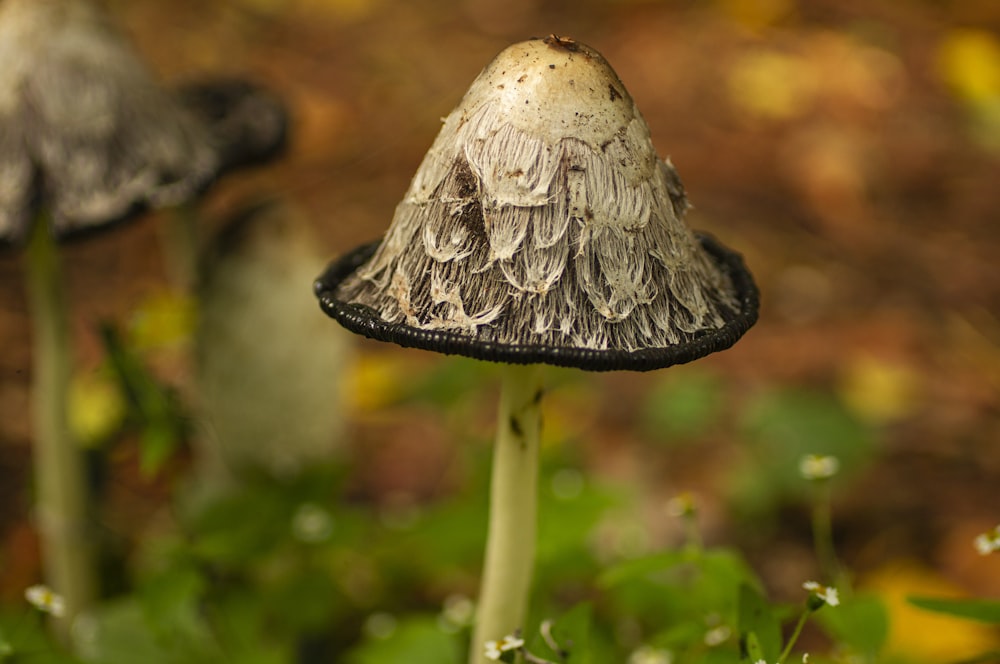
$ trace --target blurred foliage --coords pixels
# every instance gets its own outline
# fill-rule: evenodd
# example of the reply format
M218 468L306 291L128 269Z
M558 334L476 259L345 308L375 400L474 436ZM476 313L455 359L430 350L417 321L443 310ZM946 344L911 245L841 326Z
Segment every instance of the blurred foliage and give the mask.
M281 479L253 475L228 493L193 503L179 482L164 525L143 532L127 562L128 587L80 624L77 645L82 660L102 664L194 662L407 664L464 662L469 623L447 618L448 600L475 596L486 525L488 453L481 410L491 397L495 367L454 357L431 364L401 353L364 353L342 381L346 407L358 420L377 419L385 409L424 409L439 414L450 434L471 439L456 463L462 471L437 493L392 504L359 488L357 457ZM924 368L874 354L832 355L832 386L813 380L810 388L771 377L749 389L710 370L685 366L655 375L636 404L627 404L616 426L638 425L641 435L680 455L725 438L724 503L705 518L715 535L709 548L651 531L664 525L648 515L646 487L593 475L617 447L572 449L564 441L597 436L589 428L600 397L576 372L553 370L547 403L536 578L526 650L555 662L775 663L803 607L786 592L806 579L784 579L780 599L717 527L726 518L762 533L790 514L807 513L815 496L797 468L804 454L836 455L843 470L829 488L844 493L880 457L883 431L928 408L939 379ZM912 93L927 62L942 94L949 94L975 146L1000 151L1000 40L991 28L939 26L916 30L924 49L915 62L892 22L876 16L831 30L803 18L808 13L837 11L790 0L716 0L699 7L741 28L711 59L698 52L710 37L700 14L663 40L664 25L643 19L657 3L636 3L640 16L617 33L652 65L629 64L645 96L677 95L698 114L730 109L747 134L725 133L726 164L711 153L697 183L707 169L765 201L764 211L740 213L735 224L784 215L790 227L816 216L832 225L858 223L889 233L891 226L863 214L870 190L889 197L893 186L931 192L914 201L937 218L938 179L970 156L942 148L954 136L909 111L927 112ZM818 611L809 637L810 662L914 663L997 660L996 601L971 599L939 573L920 566L894 566L858 574L855 588L843 587L841 604ZM158 293L141 304L126 335L105 329L105 365L76 379L73 426L86 442L98 447L137 433L145 469L153 473L191 436L183 403L150 366L150 352L188 343L194 322L194 303L182 294ZM322 70L317 48L268 66L309 69L308 88L295 91L307 128L301 154L331 159L326 148L344 149L359 117L400 142L394 122L379 121L370 110L402 106L368 79L389 75L400 98L426 100L426 84L392 58L407 59L418 31L398 30L314 37L350 54ZM0 662L74 662L47 638L39 615L10 609L0 614ZM385 4L366 0L239 0L233 4L265 18L287 13L304 25L318 19L357 24ZM817 262L823 286L818 293L804 289L801 324L830 321L830 308L854 295L840 277L854 277L863 293L879 290L840 263ZM684 63L673 75L708 80L724 93L721 102L681 80L660 84L667 56ZM412 64L433 71L433 84L450 96L460 88L439 58ZM825 247L830 238L822 224L796 236L775 222L765 229ZM874 119L885 116L902 128L903 142L881 144L867 134L891 133ZM773 195L762 193L775 179L750 180L734 163L793 183ZM742 230L758 260L779 249L766 238ZM890 304L934 298L935 291L889 291ZM914 150L898 159L900 170L916 168L916 180L895 182L893 168L900 146ZM423 148L380 146L402 164ZM983 332L976 361L995 358L995 343ZM781 158L766 162L745 146L758 140ZM364 216L338 198L332 208L353 223ZM264 46L276 34L240 15ZM939 277L929 266L900 263L930 283ZM907 243L922 226L905 215L900 225ZM380 199L384 183L360 160L357 178L378 181ZM968 267L950 254L937 262L958 273ZM368 50L381 43L392 47L374 66ZM715 116L704 122L714 132L733 129ZM323 76L344 88L323 93ZM715 64L700 70L685 57ZM352 76L373 87L350 88ZM944 283L948 297L962 289ZM891 264L879 248L878 265Z
M141 471L148 475L155 474L189 437L191 423L176 389L165 384L151 372L137 348L127 345L116 327L108 322L100 326L100 333L107 359L109 370L113 373L118 384L118 391L126 400L129 406L127 424L138 433Z
M127 336L129 343L139 351L182 345L189 343L193 334L196 320L197 304L191 296L173 289L166 289L155 292L143 299L130 318L130 322Z
M838 394L850 411L864 421L874 424L885 424L900 420L913 413L920 404L922 390L921 377L915 370L904 364L868 355L861 355L847 360L838 384Z
M123 426L128 412L127 403L114 372L106 365L93 371L75 374L70 385L69 394L69 424L76 440L85 447L98 448L118 434Z
M995 33L984 29L972 28L950 30L939 45L937 56L938 69L942 78L965 108L969 117L971 134L975 141L994 152L1000 150L1000 40Z
M644 398L642 410L643 424L648 433L656 436L668 444L677 444L696 441L705 435L719 419L727 399L720 377L707 371L694 368L682 368L676 371L666 372Z
M385 505L353 498L351 461L315 466L291 478L252 475L226 493L192 503L178 492L174 528L141 544L131 571L131 591L104 603L76 632L77 655L93 664L226 662L256 664L342 661L351 664L460 664L468 647L469 616L451 617L448 602L473 596L486 527L488 447L479 445L471 455L467 481L439 499ZM571 447L556 443L543 447L536 574L525 649L535 657L566 664L657 661L662 656L677 664L733 664L758 661L777 662L794 621L810 617L805 605L771 601L761 580L739 552L729 547L703 548L696 532L674 547L650 549L644 523L632 519L643 498L631 488L588 477ZM898 376L878 365L862 366L846 394L871 393L876 417L861 419L829 393L767 388L738 401L717 374L689 367L657 377L637 409L646 435L675 446L721 432L741 437L748 456L733 468L732 510L759 525L790 504L807 505L814 497L798 466L807 453L836 456L847 481L876 453L876 431L866 420L880 421L899 407ZM997 647L996 632L958 617L996 624L996 603L947 598L947 588L923 575L896 575L867 576L860 592L843 586L841 605L820 610L814 624L839 654L832 661L815 652L810 662L841 661L851 653L866 662L944 662L951 655L975 656ZM419 373L405 360L376 357L361 361L353 380L386 391L378 405L430 406L466 418L490 392L495 367L459 359L443 361ZM125 400L125 420L145 438L165 421L178 421L167 394L110 326L103 329L109 370ZM0 661L31 653L31 661L69 662L42 634L36 615L0 620ZM578 377L556 371L552 380L572 393Z

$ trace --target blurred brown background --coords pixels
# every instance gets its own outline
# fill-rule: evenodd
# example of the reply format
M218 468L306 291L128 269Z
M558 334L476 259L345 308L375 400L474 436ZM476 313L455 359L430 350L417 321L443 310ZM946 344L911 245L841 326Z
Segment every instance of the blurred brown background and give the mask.
M209 225L251 200L279 199L310 225L330 258L384 232L399 198L445 116L488 60L510 42L555 32L593 45L612 63L651 126L655 146L677 166L694 207L687 220L743 252L763 291L762 321L732 350L705 360L745 393L769 384L829 390L880 433L880 460L839 503L838 516L852 531L850 561L860 569L911 556L952 582L985 594L1000 594L998 563L969 554L971 538L1000 520L1000 217L1000 4L989 0L950 3L912 0L707 0L682 2L567 0L213 0L121 0L108 3L141 52L167 83L212 74L249 75L287 99L294 119L291 149L281 163L225 180L204 203ZM67 249L64 258L80 364L95 363L99 348L91 325L100 318L125 319L168 281L160 247L162 219L147 219ZM0 256L0 527L9 567L24 558L29 470L27 399L30 334L17 255ZM641 472L625 398L598 400L589 422L595 464L611 475ZM740 450L722 446L709 457L687 450L666 473L675 488L685 473L701 477ZM655 376L607 375L592 378L603 395L639 395ZM777 546L755 553L763 567L786 565ZM393 352L367 343L364 352Z

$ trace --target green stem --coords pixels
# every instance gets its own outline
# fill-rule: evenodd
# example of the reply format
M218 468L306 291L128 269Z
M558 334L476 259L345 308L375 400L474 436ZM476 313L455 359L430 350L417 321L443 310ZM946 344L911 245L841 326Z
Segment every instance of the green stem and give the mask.
M54 628L65 643L74 617L91 602L94 591L92 553L87 531L88 501L81 450L73 443L68 421L68 389L70 378L70 341L56 246L43 219L38 219L34 226L26 255L26 283L34 334L32 393L33 448L36 491L36 515L41 543L45 580L53 591L63 596L66 610L64 618L54 620Z
M837 557L833 540L831 508L831 494L829 484L826 480L818 482L815 488L815 494L812 515L812 524L814 544L823 577L823 581L828 584L838 585L841 580L840 566Z
M476 622L471 643L470 664L487 664L483 645L489 640L497 640L524 628L533 569L537 523L537 502L540 429L541 425L541 369L537 366L504 365L503 372L497 430L492 469L490 505L486 553Z
M777 664L784 664L786 661L799 637L812 611L807 608L800 617L786 645L777 662Z

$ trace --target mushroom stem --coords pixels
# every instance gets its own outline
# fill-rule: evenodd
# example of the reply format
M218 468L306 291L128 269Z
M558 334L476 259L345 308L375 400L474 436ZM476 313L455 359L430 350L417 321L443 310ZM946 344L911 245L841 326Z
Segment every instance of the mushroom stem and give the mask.
M41 544L45 580L52 590L64 598L65 614L53 622L54 631L66 643L73 618L90 603L94 590L92 554L86 530L89 503L81 451L73 442L68 421L68 389L71 369L68 325L56 246L43 219L38 219L34 225L26 255L26 285L33 326L33 373L32 378L33 444L36 502L35 511Z
M487 641L501 639L524 628L534 561L537 517L537 495L541 417L541 367L537 365L503 365L498 421L492 468L490 506L486 552L476 623L471 644L470 664L488 664L483 647Z
M185 293L191 293L197 281L200 239L199 234L199 213L195 205L189 202L182 202L170 210L170 218L161 226L163 242L165 246L166 259L169 276L175 287Z

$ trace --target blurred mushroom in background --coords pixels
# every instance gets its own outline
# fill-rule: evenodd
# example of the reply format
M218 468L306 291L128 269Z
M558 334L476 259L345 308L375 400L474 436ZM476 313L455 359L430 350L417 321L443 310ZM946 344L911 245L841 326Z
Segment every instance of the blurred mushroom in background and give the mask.
M4 0L0 5L0 201L0 245L17 248L27 244L25 274L34 331L32 391L36 513L42 544L46 581L64 600L65 612L53 624L65 639L74 618L91 603L98 590L93 566L94 534L78 446L72 439L67 420L67 390L73 361L56 242L102 230L147 208L178 205L197 197L223 170L275 155L285 141L286 113L279 100L251 85L227 82L219 89L205 82L178 95L161 88L101 7L84 0Z
M282 204L264 204L247 209L228 222L203 255L198 291L200 312L196 335L197 371L201 411L206 429L197 442L196 489L203 494L222 489L250 471L263 471L278 478L295 474L313 464L334 459L342 447L343 415L339 399L340 381L351 358L350 341L347 334L330 335L327 323L315 315L315 299L300 285L313 279L325 264L302 217Z

